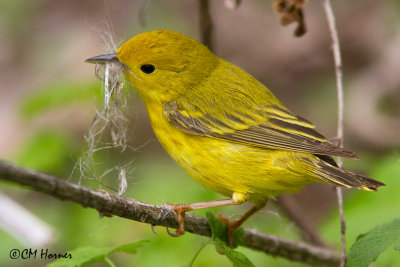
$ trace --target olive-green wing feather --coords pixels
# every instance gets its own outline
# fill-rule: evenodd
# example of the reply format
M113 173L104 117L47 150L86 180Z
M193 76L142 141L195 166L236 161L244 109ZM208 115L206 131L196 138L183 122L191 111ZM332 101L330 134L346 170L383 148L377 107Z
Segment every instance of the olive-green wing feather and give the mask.
M245 114L238 112L225 113L225 117L221 118L219 115L217 118L210 114L206 114L203 116L191 116L186 110L182 110L175 101L165 105L165 115L169 122L176 127L184 131L192 134L208 136L259 147L271 149L278 149L312 153L317 154L355 158L357 156L351 152L346 151L339 147L327 142L323 136L314 130L314 126L307 121L290 113L290 118L281 118L270 112L265 112L263 121L258 125L256 120ZM284 111L279 108L278 111L282 113ZM273 106L268 108L273 111ZM256 117L260 116L258 113Z
M222 60L220 67L213 73L214 77L203 81L202 86L193 87L184 95L164 105L164 113L168 121L174 126L188 133L224 139L234 142L270 149L278 149L336 156L355 158L356 155L326 141L325 137L314 130L315 126L306 120L288 111L284 106L271 92L255 79L241 69Z
M316 161L311 160L305 157L301 157L301 160L306 164L302 166L304 168L304 172L309 174L311 176L320 178L322 180L332 184L339 187L348 188L356 188L363 189L369 191L375 191L381 186L385 186L385 184L365 176L360 175L343 169L338 167L336 163L330 160L334 160L328 156L316 155L322 160Z

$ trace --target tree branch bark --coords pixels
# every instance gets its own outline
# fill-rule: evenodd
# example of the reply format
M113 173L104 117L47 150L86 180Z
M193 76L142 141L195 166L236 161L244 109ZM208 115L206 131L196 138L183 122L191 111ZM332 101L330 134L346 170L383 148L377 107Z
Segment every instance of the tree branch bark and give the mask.
M176 215L171 209L166 206L156 206L144 203L131 199L111 194L105 191L95 190L65 181L49 174L29 169L24 168L0 160L0 181L3 180L30 187L32 189L62 200L68 200L79 204L84 207L94 208L106 216L117 216L153 225L158 225L177 229L178 225ZM275 256L283 257L289 260L302 262L310 264L314 266L338 266L340 259L339 255L334 251L301 242L296 242L261 233L254 230L245 229L245 238L243 246ZM205 218L194 216L187 213L185 226L187 231L196 234L206 236L211 236L210 226Z

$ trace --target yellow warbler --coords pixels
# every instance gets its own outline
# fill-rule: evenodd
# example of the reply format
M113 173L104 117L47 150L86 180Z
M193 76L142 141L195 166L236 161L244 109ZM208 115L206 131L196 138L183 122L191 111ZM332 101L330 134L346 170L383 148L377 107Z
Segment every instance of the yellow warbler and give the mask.
M266 205L269 199L285 193L294 193L307 184L317 182L324 182L344 188L357 188L374 191L384 183L339 168L331 156L356 158L355 154L328 142L325 137L314 130L315 126L308 121L292 113L264 86L244 70L214 55L208 48L196 41L179 33L165 30L142 33L134 37L123 44L115 53L91 58L86 62L101 63L114 62L120 64L127 79L139 94L147 109L154 132L165 149L181 167L185 169L194 180L206 187L231 198L190 204L171 205L178 215L179 227L175 235L184 234L184 214L188 211L202 208L240 204L247 201L254 202L254 207L238 220L221 219L228 225L228 244L232 246L234 230L238 227L251 215Z

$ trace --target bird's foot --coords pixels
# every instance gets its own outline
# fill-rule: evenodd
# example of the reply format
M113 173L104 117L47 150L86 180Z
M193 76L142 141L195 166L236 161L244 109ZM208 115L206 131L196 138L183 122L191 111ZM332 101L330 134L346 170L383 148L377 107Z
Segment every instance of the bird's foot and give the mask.
M219 220L226 224L226 225L228 229L228 238L227 245L231 248L233 248L234 234L235 230L242 225L243 221L242 219L230 219L227 217L221 214L219 214L218 217Z
M167 232L170 236L175 237L177 237L183 235L185 232L185 212L193 210L193 209L190 204L174 204L166 203L165 205L169 207L173 210L174 210L177 215L178 223L178 228L177 228L175 233L171 233L169 229L167 227Z

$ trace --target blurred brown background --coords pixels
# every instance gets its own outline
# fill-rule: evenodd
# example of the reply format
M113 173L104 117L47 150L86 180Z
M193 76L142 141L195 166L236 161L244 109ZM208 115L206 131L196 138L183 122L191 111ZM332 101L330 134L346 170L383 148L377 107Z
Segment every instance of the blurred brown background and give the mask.
M95 97L89 93L79 93L91 88L101 90L102 83L95 77L93 65L83 63L86 58L104 53L107 49L101 37L111 35L117 45L139 33L157 29L168 29L181 32L200 41L198 1L153 0L145 1L106 0L102 1L51 0L2 0L0 7L0 158L68 177L84 143L83 139L95 114ZM213 48L217 55L243 68L262 82L292 111L315 123L319 131L329 138L335 138L337 112L336 91L333 60L330 48L331 42L323 10L319 1L309 1L305 6L305 19L308 31L303 37L296 38L293 33L296 25L282 26L272 8L273 1L244 0L236 10L231 10L221 1L210 1L213 24ZM388 158L388 164L398 164L400 140L400 0L384 1L364 0L344 1L333 1L341 43L345 88L345 147L361 155L361 161L344 163L346 167L371 176L378 172L371 168L379 159ZM139 149L130 156L138 160L132 171L135 180L131 186L150 182L144 178L148 173L137 164L162 170L176 167L157 142L148 121L145 109L139 98L134 96L130 99L133 108L131 145ZM328 218L337 222L333 190L327 186L310 186L298 200L305 215L314 227ZM153 177L161 188L141 193L146 196L159 195L151 200L172 202L168 195L176 193L177 188L163 189L163 177ZM45 140L53 139L40 134L44 132L56 132L68 141L55 141L50 149L45 141L37 143L38 134ZM65 150L57 152L63 159L56 162L58 167L48 166L46 151ZM338 241L338 231L324 229L330 234L322 234L328 239L334 235ZM61 237L57 246L71 248L75 243L64 242ZM129 192L127 196L139 199L140 193ZM30 199L29 192L17 192L17 198L26 193L25 199ZM183 193L183 201L199 201L204 199L186 199ZM33 193L39 200L50 198ZM208 194L204 200L220 196ZM183 265L186 260L174 262ZM7 193L7 185L1 190ZM346 191L350 199L355 197ZM323 229L331 226L317 226Z
M174 29L199 40L198 13L198 1L44 1L19 1L2 1L0 23L0 56L1 130L0 135L1 157L10 157L33 128L40 127L37 123L22 123L18 117L18 103L41 88L60 80L70 80L77 81L93 79L93 66L83 63L84 58L103 53L103 48L99 35L110 30L116 42L120 43L138 33L154 29ZM217 55L240 66L263 82L293 111L313 121L321 132L330 137L335 135L336 100L335 96L333 60L329 50L330 40L324 15L318 1L311 1L306 5L305 14L308 33L299 39L293 36L295 24L282 28L271 7L272 1L244 1L235 12L227 9L222 1L211 1L214 30L214 47ZM362 150L380 152L400 143L398 133L400 129L400 84L398 72L400 62L398 50L400 40L397 1L339 1L334 5L340 34L346 87L346 146L356 151ZM74 111L63 107L53 116L64 116L71 125L67 126L58 119L48 117L46 122L55 127L65 127L66 131L84 132L91 117L90 110ZM147 125L147 119L140 115L138 123ZM143 135L144 140L153 134L150 130Z

